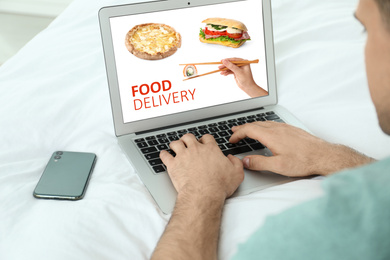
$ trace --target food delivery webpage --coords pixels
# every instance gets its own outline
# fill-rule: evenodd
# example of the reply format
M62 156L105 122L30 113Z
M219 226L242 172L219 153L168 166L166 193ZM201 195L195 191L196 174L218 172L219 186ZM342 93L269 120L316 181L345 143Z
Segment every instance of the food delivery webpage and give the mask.
M254 0L221 4L110 18L110 22L124 124L131 122L197 109L264 96L268 95L268 87L261 1ZM227 70L221 61L226 59L235 65L235 71Z

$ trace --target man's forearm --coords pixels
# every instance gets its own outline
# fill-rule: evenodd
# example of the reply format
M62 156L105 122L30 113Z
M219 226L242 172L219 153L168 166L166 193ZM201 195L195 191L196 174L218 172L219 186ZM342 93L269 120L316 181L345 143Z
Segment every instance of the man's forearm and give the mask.
M340 171L345 169L358 167L367 164L371 163L375 161L375 159L369 157L353 149L343 145L332 144L330 149L322 151L324 153L322 157L327 158L327 160L323 160L321 165L316 166L319 174L324 175L329 175Z
M190 195L180 195L179 193L174 211L168 225L155 250L152 257L153 260L162 259L169 259L173 260L186 259L217 259L217 250L222 211L223 209L225 198L219 198L203 196L195 198Z

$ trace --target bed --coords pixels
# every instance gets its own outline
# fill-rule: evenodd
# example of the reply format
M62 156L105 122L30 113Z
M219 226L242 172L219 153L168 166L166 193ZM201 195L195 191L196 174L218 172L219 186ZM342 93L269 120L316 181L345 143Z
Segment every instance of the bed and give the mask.
M133 0L75 0L52 24L33 39L13 57L0 67L0 136L1 140L0 159L0 259L85 259L149 259L170 217L161 212L118 145L114 131L97 15L99 9L103 6L128 3ZM364 49L365 35L361 26L352 16L358 0L299 0L273 0L274 31L279 103L291 111L316 135L326 140L347 145L377 159L383 158L390 155L390 139L383 134L379 128L374 108L370 100L364 65ZM219 259L229 259L236 251L237 247L269 217L297 204L321 196L321 177L293 182L240 197L229 199L226 204L221 227L219 251ZM85 198L77 202L34 199L32 193L51 154L57 150L93 152L99 157Z

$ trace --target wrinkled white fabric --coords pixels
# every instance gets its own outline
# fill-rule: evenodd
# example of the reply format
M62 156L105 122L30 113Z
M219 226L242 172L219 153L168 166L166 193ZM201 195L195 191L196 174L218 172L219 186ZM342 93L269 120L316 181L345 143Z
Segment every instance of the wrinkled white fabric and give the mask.
M97 13L102 6L129 3L124 0L76 0L46 29L39 34L0 68L0 259L54 259L58 260L67 259L148 259L165 227L170 216L162 214L119 147L114 132ZM352 15L358 0L337 1L301 0L273 0L276 64L278 83L279 103L291 111L316 135L330 141L349 145L378 159L389 155L390 141L380 130L369 94L365 75L363 52L365 37L362 28ZM263 221L265 217L321 194L320 179L299 181L271 188L249 195L228 200L224 212L219 250L221 259L228 259L234 254L237 244L247 238ZM85 198L77 202L34 199L32 193L51 154L57 150L95 152L98 158Z

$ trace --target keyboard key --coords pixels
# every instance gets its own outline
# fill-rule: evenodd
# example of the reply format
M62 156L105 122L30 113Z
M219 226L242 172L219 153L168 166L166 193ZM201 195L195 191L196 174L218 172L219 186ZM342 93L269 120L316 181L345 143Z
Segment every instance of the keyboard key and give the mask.
M232 119L227 121L230 123L234 123L237 122L237 119Z
M166 134L160 134L158 135L155 136L159 139L162 138L164 138L166 137Z
M197 131L192 131L188 133L195 135L193 136L200 136L200 133Z
M218 145L221 150L225 150L227 148L222 144L220 144Z
M137 143L137 145L139 148L143 148L148 147L148 144L144 142L139 142L141 143Z
M268 111L270 112L266 112L266 115L272 115L276 114L272 111Z
M218 144L224 144L226 142L224 138L217 138L216 141Z
M144 142L145 142L145 139L144 138L140 138L138 139L133 140L137 143Z
M237 123L238 125L242 125L246 124L246 121L238 121Z
M221 125L217 127L222 131L223 130L227 130L230 128L226 125Z
M158 140L160 144L169 143L170 142L168 138L165 137L163 138L158 139Z
M176 131L180 134L184 134L187 133L187 130L185 129L181 130Z
M157 149L154 147L149 147L141 149L141 151L144 155L145 154L153 152L157 152Z
M263 113L260 113L255 115L258 117L263 117L267 114Z
M228 143L224 145L229 149L231 149L237 147L237 145L232 143Z
M229 123L228 126L230 128L234 127L232 126L237 126L237 123Z
M257 116L253 115L251 115L246 117L249 119L253 119Z
M162 150L167 150L168 148L169 147L165 144L160 144L162 145L157 145L157 149L161 151Z
M175 157L176 155L176 153L171 149L166 150L173 156Z
M148 161L151 166L155 166L158 165L163 164L161 160L162 159L152 159L154 160L150 160Z
M145 158L148 160L159 158L159 156L160 152L153 152L155 153L150 153L145 155Z
M199 126L198 129L207 129L208 128L207 125L201 125L203 126Z
M204 135L210 133L207 129L201 129L200 131L199 129L199 133L202 135Z
M258 117L257 116L256 121L266 121L264 117Z
M147 141L154 140L157 138L154 136L149 136L145 138Z
M266 120L270 120L279 119L279 116L275 115L269 115L265 117Z
M208 124L208 127L216 127L218 125L215 123L210 123L212 124Z
M251 144L250 147L254 150L260 150L265 148L265 146L260 143L254 143L256 144Z
M157 145L158 143L158 141L156 140L153 140L146 142L151 146Z
M222 137L230 136L230 134L226 131L220 131L222 132L218 132L219 136Z
M222 122L218 122L218 125L226 125L228 123L225 121L220 121Z
M191 127L193 128L188 128L188 130L189 132L198 130L197 127Z
M246 143L251 144L253 144L257 142L256 140L250 138L246 138L244 139Z
M241 117L237 119L239 120L237 121L246 121L246 117Z
M180 140L179 139L179 137L175 135L173 136L169 136L169 140L172 141Z
M245 141L241 140L235 144L238 146L241 146L246 145Z
M168 136L173 136L178 134L174 131L172 132L167 133Z
M251 119L247 120L247 123L252 123L256 121L255 119Z
M165 171L165 168L161 165L157 165L159 166L154 166L153 169L155 173L160 173Z
M226 157L229 153L230 154L234 155L243 153L252 151L252 149L248 146L240 146L242 147L238 147L231 149L230 149L223 151L223 152Z
M220 137L219 136L215 131L214 133L210 133L210 135L212 135L215 139Z
M208 130L211 132L217 132L220 130L216 127L210 127Z

